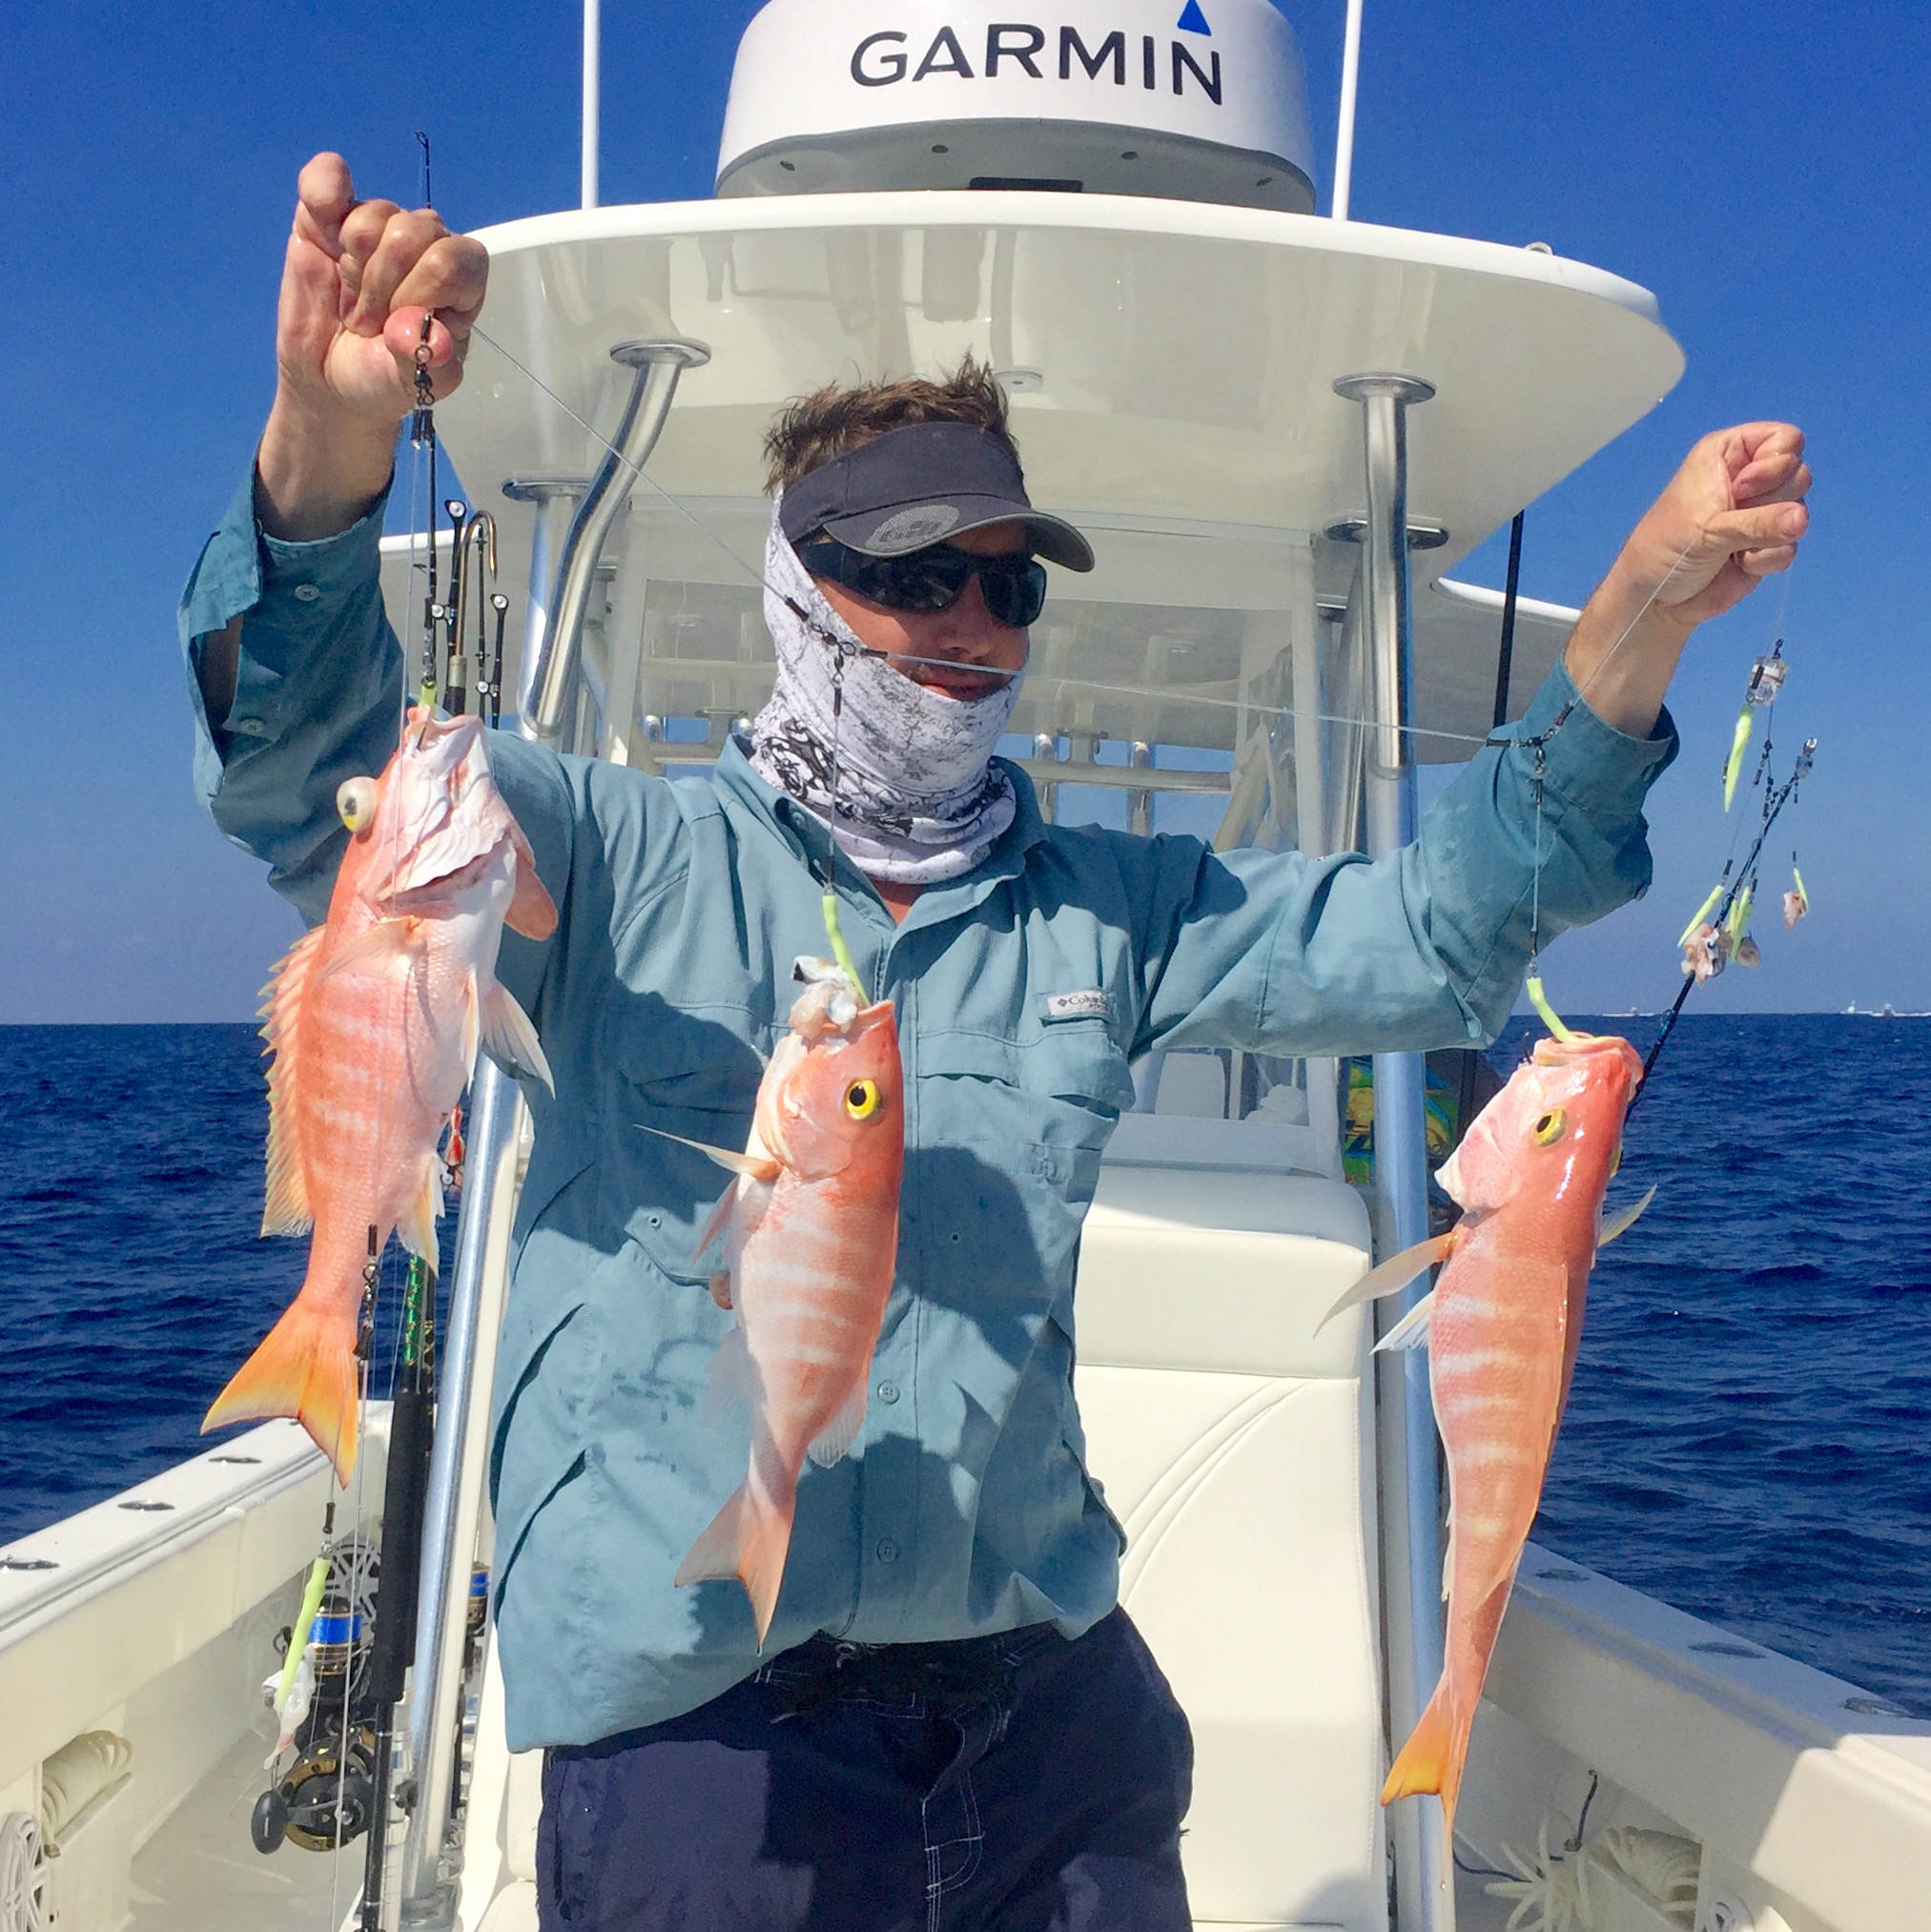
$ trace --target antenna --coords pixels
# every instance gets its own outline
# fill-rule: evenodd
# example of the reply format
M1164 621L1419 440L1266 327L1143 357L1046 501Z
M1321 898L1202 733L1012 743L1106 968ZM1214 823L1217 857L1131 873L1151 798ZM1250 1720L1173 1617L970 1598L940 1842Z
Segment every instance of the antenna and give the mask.
M1345 39L1344 57L1331 209L1332 219L1348 221L1360 54L1360 42L1364 0L1348 0Z
M600 0L583 0L583 65L581 162L581 206L586 210L599 207L600 86Z

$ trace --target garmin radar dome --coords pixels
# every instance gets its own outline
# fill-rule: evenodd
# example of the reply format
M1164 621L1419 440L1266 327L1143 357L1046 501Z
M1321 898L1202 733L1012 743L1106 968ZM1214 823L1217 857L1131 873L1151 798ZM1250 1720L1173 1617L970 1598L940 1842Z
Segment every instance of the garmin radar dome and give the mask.
M1160 196L1311 213L1315 199L1304 72L1293 31L1268 0L770 0L749 24L737 51L716 177L719 195L897 190L1021 189Z

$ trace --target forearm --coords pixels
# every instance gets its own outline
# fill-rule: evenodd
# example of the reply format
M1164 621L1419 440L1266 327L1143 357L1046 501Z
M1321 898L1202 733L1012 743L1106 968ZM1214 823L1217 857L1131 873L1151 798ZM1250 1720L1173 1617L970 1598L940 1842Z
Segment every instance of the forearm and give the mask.
M1563 661L1572 680L1597 716L1615 730L1640 741L1653 733L1673 676L1694 627L1654 600L1654 590L1641 586L1620 561L1590 599L1571 635Z
M370 516L324 543L296 544L258 532L251 480L205 548L181 601L179 627L197 725L195 780L218 826L234 841L272 865L271 881L312 921L324 912L343 837L333 801L342 778L380 771L393 747L402 687L401 653L382 609L379 571L380 501Z
M1574 627L1565 660L1571 675L1603 721L1639 740L1653 731L1671 677L1694 628L1734 606L1762 576L1786 569L1809 523L1802 498L1812 483L1800 434L1793 425L1762 422L1713 433L1699 440L1664 493L1637 524Z
M257 458L256 514L265 534L293 542L315 542L341 534L363 517L387 488L392 467L397 424L303 397L285 384L279 387Z
M1642 730L1633 730L1597 704L1597 694L1615 673L1613 665L1585 695L1567 661L1550 678L1512 734L1518 742L1480 752L1425 816L1418 844L1426 900L1421 915L1431 949L1483 1038L1492 1037L1506 1018L1533 954L1566 930L1591 923L1646 891L1653 874L1643 808L1649 790L1676 754L1676 738L1655 690Z
M1513 730L1521 741L1485 748L1428 812L1416 843L1371 863L1349 854L1321 860L1245 850L1203 856L1186 897L1148 924L1170 932L1142 1008L1134 1051L1161 1046L1231 1046L1286 1055L1416 1050L1492 1037L1507 1017L1532 946L1605 914L1643 890L1651 874L1642 800L1675 750L1674 733L1639 738L1612 727L1558 669Z

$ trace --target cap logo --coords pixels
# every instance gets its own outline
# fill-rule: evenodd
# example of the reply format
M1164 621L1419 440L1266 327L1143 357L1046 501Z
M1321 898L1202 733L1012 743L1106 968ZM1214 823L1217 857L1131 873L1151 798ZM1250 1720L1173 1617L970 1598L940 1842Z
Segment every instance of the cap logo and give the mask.
M890 517L872 533L870 544L881 547L910 549L937 541L958 524L962 513L952 504L927 504L899 510Z

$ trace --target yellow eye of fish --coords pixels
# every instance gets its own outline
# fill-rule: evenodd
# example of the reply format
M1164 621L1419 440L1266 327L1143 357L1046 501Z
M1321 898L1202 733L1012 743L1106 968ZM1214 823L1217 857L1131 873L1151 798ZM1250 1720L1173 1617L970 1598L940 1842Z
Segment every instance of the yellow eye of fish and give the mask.
M868 1079L854 1082L846 1090L845 1106L848 1115L855 1120L864 1120L876 1112L880 1101L879 1090L875 1082Z
M1552 1144L1562 1139L1566 1126L1566 1115L1559 1106L1544 1114L1534 1124L1533 1137L1537 1144L1545 1146Z
M370 777L360 776L345 780L339 789L337 801L339 813L344 826L353 833L360 833L373 822L377 800L377 782Z

